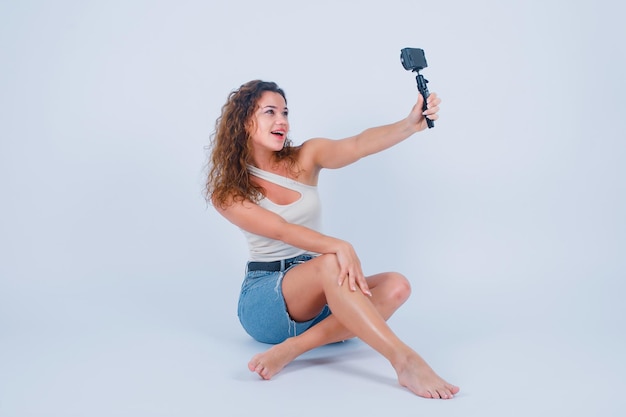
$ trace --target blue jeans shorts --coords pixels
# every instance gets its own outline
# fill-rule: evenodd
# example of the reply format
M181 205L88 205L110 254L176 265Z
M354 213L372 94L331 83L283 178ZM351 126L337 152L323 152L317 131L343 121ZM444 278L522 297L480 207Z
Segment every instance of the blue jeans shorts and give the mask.
M314 318L305 322L299 322L292 320L288 313L282 290L282 281L286 272L295 265L305 262L314 257L309 255L302 255L286 260L291 264L278 271L254 270L247 268L246 275L242 284L238 305L238 315L240 322L247 333L256 340L263 343L276 344L281 342L288 338L300 334L329 316L331 312L327 306Z

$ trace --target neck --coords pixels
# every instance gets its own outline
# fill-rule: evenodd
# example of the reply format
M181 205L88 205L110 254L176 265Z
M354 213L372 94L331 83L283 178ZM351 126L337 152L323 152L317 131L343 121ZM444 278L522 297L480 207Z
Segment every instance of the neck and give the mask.
M266 150L264 151L258 151L254 152L252 159L253 165L260 169L267 171L270 171L277 166L276 153L273 151Z

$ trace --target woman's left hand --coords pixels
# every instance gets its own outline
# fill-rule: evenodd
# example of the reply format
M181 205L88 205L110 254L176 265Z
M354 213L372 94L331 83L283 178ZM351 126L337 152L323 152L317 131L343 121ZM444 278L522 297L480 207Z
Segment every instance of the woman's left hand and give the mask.
M436 93L431 93L427 99L427 110L423 111L422 109L423 105L423 98L421 94L418 94L418 101L413 107L408 117L409 121L416 126L417 130L420 131L427 128L427 118L434 121L438 119L439 104L441 103L441 100Z

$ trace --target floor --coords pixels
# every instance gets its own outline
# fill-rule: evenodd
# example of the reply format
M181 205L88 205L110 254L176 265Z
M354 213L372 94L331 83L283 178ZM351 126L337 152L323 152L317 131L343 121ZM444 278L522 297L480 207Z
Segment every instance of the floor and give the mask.
M588 324L579 317L544 321L543 326L536 317L482 316L476 311L440 313L436 322L420 319L439 299L429 300L416 293L389 322L399 335L418 350L439 374L462 389L454 400L440 401L418 398L397 384L392 368L377 354L358 339L313 350L292 363L271 381L262 381L245 367L250 356L268 347L250 339L240 328L234 312L236 286L228 285L231 296L205 303L208 287L188 288L162 286L162 292L147 293L121 287L68 294L66 289L33 290L29 298L22 291L19 303L5 303L0 341L0 415L4 417L141 416L230 416L257 415L286 416L349 415L372 416L386 415L489 416L591 416L620 416L626 410L624 374L626 370L624 329Z

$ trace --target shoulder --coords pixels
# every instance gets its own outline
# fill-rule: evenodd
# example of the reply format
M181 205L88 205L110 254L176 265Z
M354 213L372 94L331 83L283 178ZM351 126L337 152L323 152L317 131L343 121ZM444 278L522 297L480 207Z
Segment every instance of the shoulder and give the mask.
M319 137L315 137L317 138L312 138L307 140L302 143L301 148L307 152L310 152L319 148L325 146L330 143L335 142L331 139Z
M213 201L213 207L224 217L233 223L238 225L242 222L244 218L254 215L255 210L258 206L258 204L246 198L231 195L221 202Z
M318 138L312 138L305 141L299 146L299 150L297 158L299 167L306 172L311 173L315 178L321 167L319 162L320 160L320 156L327 152L328 147L332 141L331 139L316 137Z
M305 141L300 146L301 150L300 153L300 157L303 159L316 160L320 154L322 154L331 150L332 145L335 141L331 139L319 137L315 137L317 138L312 138Z
M318 171L324 168L336 169L345 166L358 160L361 156L358 146L358 135L341 139L315 138L309 140L303 143L302 159L305 163L314 168Z

